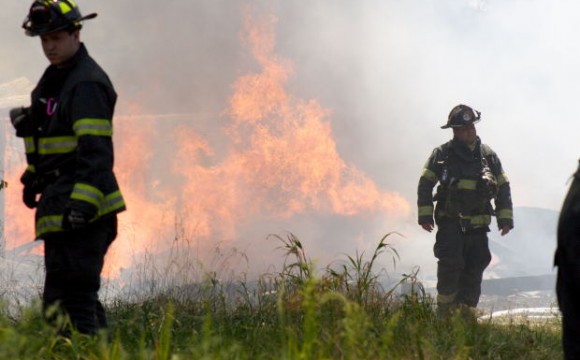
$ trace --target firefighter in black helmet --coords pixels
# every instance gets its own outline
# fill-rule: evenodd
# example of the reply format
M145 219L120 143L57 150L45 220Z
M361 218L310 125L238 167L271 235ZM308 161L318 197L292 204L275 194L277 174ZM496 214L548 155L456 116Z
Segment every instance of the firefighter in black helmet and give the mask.
M418 223L425 230L431 232L437 224L438 229L434 249L434 256L438 259L437 278L437 303L440 314L448 314L450 310L461 307L470 312L477 306L480 297L483 272L491 260L487 234L490 230L491 217L495 215L502 236L510 232L513 227L513 217L510 184L497 155L488 145L482 143L476 132L474 124L480 121L481 113L465 105L457 105L451 110L446 124L440 128L453 128L453 139L434 149L424 167L418 186ZM433 189L437 185L437 191L433 196Z
M46 274L42 299L48 321L56 320L60 314L69 316L74 329L86 334L93 334L106 325L104 310L98 299L98 294L105 253L117 234L117 214L126 208L113 171L112 119L117 96L109 77L89 55L85 46L80 40L81 21L94 18L96 14L82 16L77 4L71 0L37 0L32 3L27 17L22 25L27 35L40 37L43 51L50 63L32 93L30 107L16 108L9 112L17 136L24 139L28 166L21 178L23 186L23 201L28 208L35 208L36 239L44 241L44 252ZM71 328L60 328L63 334L70 334Z
M557 232L557 249L555 254L554 265L558 267L556 291L559 307L562 314L562 340L565 360L580 359L580 242L580 165L575 174L561 209Z
M29 13L22 26L25 30L26 35L31 36L37 36L55 32L61 30L81 29L81 21L95 18L98 14L94 13L84 16L81 15L79 7L71 0L38 0L32 3Z

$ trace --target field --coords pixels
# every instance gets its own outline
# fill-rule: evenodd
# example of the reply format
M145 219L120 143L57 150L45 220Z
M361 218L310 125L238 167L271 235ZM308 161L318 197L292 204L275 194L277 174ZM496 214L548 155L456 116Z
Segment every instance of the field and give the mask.
M287 260L282 271L265 275L256 281L220 282L213 273L208 273L203 280L187 285L155 290L155 294L116 301L107 304L111 330L96 337L87 337L73 332L71 339L57 336L54 329L45 324L40 314L39 305L25 306L17 312L5 310L0 317L0 359L403 359L562 359L560 323L557 317L540 321L519 318L497 321L493 318L479 319L472 311L458 311L448 316L438 316L432 300L416 280L416 274L405 275L400 283L411 284L414 291L401 295L397 286L387 289L380 287L378 271L374 268L377 257L389 255L396 259L398 253L387 243L388 235L383 237L368 260L363 253L348 257L341 267L327 270L316 276L299 240L291 234L286 237L278 237Z

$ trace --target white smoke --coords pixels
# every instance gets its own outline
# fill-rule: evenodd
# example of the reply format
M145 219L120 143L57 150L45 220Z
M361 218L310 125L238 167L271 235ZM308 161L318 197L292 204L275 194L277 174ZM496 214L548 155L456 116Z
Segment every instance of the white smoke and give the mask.
M269 2L220 0L206 1L152 1L128 2L109 0L95 1L79 0L82 12L99 12L99 17L86 23L82 35L90 52L110 74L120 94L117 114L128 114L132 102L139 101L148 113L179 113L222 112L232 91L231 86L239 76L251 71L255 65L240 41L244 9L249 5L259 13L270 13L278 18L276 33L276 54L293 62L294 70L290 91L301 98L314 99L332 112L330 117L340 155L367 174L383 189L400 193L413 205L416 200L416 186L421 169L432 148L448 140L452 134L440 129L453 105L465 102L483 113L478 133L499 155L512 183L514 205L558 210L580 153L580 144L577 139L580 127L574 105L579 89L580 44L576 39L580 26L574 17L580 5L570 1L510 0L445 0L436 2L427 0L373 0L357 2L347 0L295 2L279 0ZM434 235L422 232L411 218L408 223L384 226L375 221L370 229L349 229L346 238L326 227L335 226L340 220L326 219L321 226L304 221L304 232L331 239L310 246L318 251L342 251L351 253L360 245L368 252L385 232L400 231L406 238L395 242L401 257L401 271L420 264L426 277L433 276L435 267L432 251ZM24 77L35 83L46 65L38 39L25 38L20 25L30 5L20 0L9 0L0 14L0 30L4 35L0 51L0 84ZM516 210L516 228L512 235L497 240L507 243L525 223L518 222ZM368 238L358 244L354 239L361 234ZM553 247L533 250L550 254Z

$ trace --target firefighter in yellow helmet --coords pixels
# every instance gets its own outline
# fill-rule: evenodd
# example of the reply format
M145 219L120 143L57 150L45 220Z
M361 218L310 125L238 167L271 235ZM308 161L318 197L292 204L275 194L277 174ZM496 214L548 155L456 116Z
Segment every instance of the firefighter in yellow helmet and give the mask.
M58 313L69 316L74 329L86 334L93 334L106 325L106 317L98 296L100 277L108 247L117 235L117 214L126 208L113 169L112 120L117 96L109 77L89 55L80 38L81 21L94 18L96 14L82 16L78 5L71 0L36 0L32 4L22 26L28 36L40 36L43 52L50 63L32 93L30 106L10 110L10 117L18 136L24 139L28 166L21 178L23 186L23 201L28 208L36 208L35 220L36 238L44 241L44 254L46 274L42 299L47 319L52 322ZM71 328L61 328L63 334L70 334Z
M490 230L489 226L493 215L497 216L497 223L502 236L510 232L513 227L513 217L510 184L497 155L488 145L482 143L477 134L474 124L480 121L481 113L463 104L454 107L449 114L447 123L440 128L453 130L453 138L448 142L434 149L424 167L418 186L418 223L425 230L430 232L437 226L436 241L434 247L434 255L438 259L437 278L437 301L439 312L445 314L458 307L469 309L475 308L479 302L483 272L491 260L487 234ZM437 191L433 196L433 189L437 185Z

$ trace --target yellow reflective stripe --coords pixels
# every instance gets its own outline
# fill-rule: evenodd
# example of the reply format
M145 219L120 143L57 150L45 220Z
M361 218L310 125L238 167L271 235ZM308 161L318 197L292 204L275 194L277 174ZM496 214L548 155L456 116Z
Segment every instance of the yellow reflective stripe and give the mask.
M84 201L92 204L98 209L100 209L103 202L104 196L102 192L97 188L87 184L80 183L76 183L71 194L70 198L72 199Z
M433 214L433 209L435 208L431 205L427 205L425 206L419 206L418 211L419 216L429 216Z
M467 190L475 190L476 188L476 184L477 184L476 180L468 179L460 179L458 182L458 186L457 184L458 189Z
M35 152L36 151L35 147L34 138L32 137L24 137L24 142L25 150L26 154L30 154Z
M502 186L504 184L509 183L509 180L506 174L504 173L501 173L497 179L498 186Z
M98 210L98 215L101 216L125 208L125 203L120 191L118 190L106 195L105 195L97 188L87 184L77 183L74 187L70 197L73 199L87 202L95 206Z
M462 218L469 220L471 224L472 225L489 225L491 222L491 216L489 215L476 215L472 216L465 216Z
M120 191L116 191L107 195L106 195L100 211L100 215L103 215L111 213L121 209L125 208L125 203Z
M502 209L497 212L497 217L500 219L513 219L513 210L509 209Z
M76 137L72 136L65 136L61 137L39 138L39 154L45 155L56 154L60 154L73 152L77 146L77 141Z
M50 232L62 231L62 225L63 215L52 215L50 216L46 216L39 218L36 224L36 237L39 238L43 235Z
M41 217L37 222L36 225L36 237L40 238L44 235L51 232L56 232L63 231L62 224L63 219L63 215L53 215ZM92 222L96 220L102 216L108 214L113 213L120 210L125 208L125 203L119 191L110 194L106 199L104 204L108 206L102 211L94 218L89 221Z
M63 1L59 2L59 5L61 12L63 15L67 13L73 9L65 2L61 2ZM68 1L72 3L70 4L74 6L75 5L71 2L73 1Z
M101 217L101 216L119 211L125 209L125 203L121 194L120 191L115 191L103 197L103 198L98 214L89 222L93 222ZM47 233L63 231L62 225L63 215L52 215L39 218L36 224L36 237L40 238ZM84 190L91 188L88 192L94 195L94 188L91 186L83 184L75 184L75 190L82 188ZM88 199L92 199L90 195ZM77 192L79 195L81 192Z
M440 304L446 304L453 303L456 297L457 293L454 293L449 295L437 294L437 303Z
M111 121L106 119L96 119L86 118L84 119L80 119L76 121L73 126L73 130L77 136L87 135L106 136L111 137L113 133Z
M427 168L424 168L421 176L428 180L428 181L433 182L435 183L437 180L437 176L434 172Z

